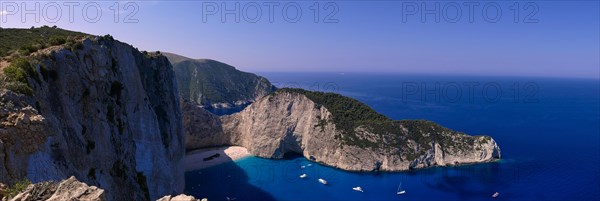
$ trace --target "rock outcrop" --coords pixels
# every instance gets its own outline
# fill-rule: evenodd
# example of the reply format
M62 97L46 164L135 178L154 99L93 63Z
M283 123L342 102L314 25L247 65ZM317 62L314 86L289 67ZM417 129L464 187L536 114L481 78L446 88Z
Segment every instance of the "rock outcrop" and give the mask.
M222 127L222 122L218 116L206 110L201 106L193 102L182 99L180 104L183 112L183 119L185 138L185 147L187 151L193 150L206 147L225 145L230 144L228 138L223 136Z
M72 200L93 201L107 201L104 190L95 186L91 186L79 181L73 176L65 180L59 182L49 181L31 184L10 199L3 198L3 200L14 201L68 201ZM192 196L182 194L175 196L167 195L157 200L158 201L207 201L207 199L197 199Z
M166 196L159 199L156 201L207 201L207 199L205 198L201 200L202 199L197 199L192 196L181 194L183 195L173 196Z
M197 118L215 124L222 123L215 129L197 130L186 124L186 136L193 138L196 134L200 143L191 142L185 146L189 149L225 144L244 146L254 155L267 158L281 158L288 152L298 153L311 160L346 170L357 171L398 171L419 168L486 162L500 158L500 149L490 136L471 136L445 128L429 121L417 120L392 121L373 111L365 105L355 100L338 95L292 89L283 89L254 103L239 113L218 118L205 115ZM184 118L203 113L195 110L184 110Z
M131 46L114 40L110 37L90 37L71 44L50 47L36 52L27 57L31 66L26 66L27 77L25 81L33 93L25 95L4 89L0 89L0 173L0 182L11 184L26 177L33 182L65 179L73 175L85 183L105 189L107 200L155 200L165 195L182 193L184 186L184 174L183 157L185 153L181 111L173 68L166 57L154 54L141 53Z
M75 177L71 177L59 183L55 182L41 182L36 184L32 184L9 200L12 201L61 201L74 200L97 201L106 201L105 191L95 186L90 186L77 180Z
M229 114L240 111L249 104L273 92L275 88L266 78L250 73L239 71L234 67L218 61L206 59L192 59L170 53L164 53L169 59L173 65L181 97L192 102L202 106L206 109L216 114Z

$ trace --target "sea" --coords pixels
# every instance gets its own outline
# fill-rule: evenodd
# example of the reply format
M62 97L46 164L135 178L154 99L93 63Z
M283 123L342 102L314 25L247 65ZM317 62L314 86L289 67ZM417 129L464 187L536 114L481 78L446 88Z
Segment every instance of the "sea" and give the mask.
M275 160L252 157L208 168L186 172L186 182L185 193L210 200L425 200L600 200L600 83L599 79L437 75L365 73L258 73L279 87L294 87L318 91L339 93L362 101L377 111L393 119L425 119L434 121L448 128L474 135L491 135L501 148L502 159L496 162L449 167L439 167L401 172L349 172L313 163L298 155L288 154L284 159ZM320 177L328 181L328 186L317 182ZM398 188L407 192L402 195L397 195ZM359 185L364 192L351 190ZM491 197L496 191L500 195L496 198ZM308 174L305 179L298 178L302 174Z

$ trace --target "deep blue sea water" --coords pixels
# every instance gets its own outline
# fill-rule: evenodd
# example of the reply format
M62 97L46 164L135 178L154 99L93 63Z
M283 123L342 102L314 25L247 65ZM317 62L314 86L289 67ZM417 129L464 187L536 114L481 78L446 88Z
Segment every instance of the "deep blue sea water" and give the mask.
M600 200L600 95L599 80L550 78L454 76L427 75L328 73L259 73L280 87L301 87L307 89L340 93L357 99L393 119L429 119L449 128L475 135L485 134L493 137L502 149L502 160L494 163L428 169L396 173L353 173L315 164L304 169L299 168L311 162L297 156L289 156L283 160L273 160L251 157L230 163L186 173L186 193L211 200L224 200L228 197L240 200L492 200L491 195L496 191L500 192L499 200ZM400 182L407 193L401 196L394 194ZM330 185L324 186L317 182L318 177L329 181ZM366 192L360 193L350 189L360 185ZM307 179L298 179L300 173L309 174Z

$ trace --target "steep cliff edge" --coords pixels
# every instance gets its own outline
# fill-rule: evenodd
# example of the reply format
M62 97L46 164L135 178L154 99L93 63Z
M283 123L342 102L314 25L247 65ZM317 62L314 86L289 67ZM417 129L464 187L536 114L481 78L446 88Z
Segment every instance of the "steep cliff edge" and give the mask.
M98 201L106 201L105 191L95 186L90 186L77 180L74 176L60 182L48 181L50 182L42 182L30 185L25 189L9 200L11 201L58 201L75 200Z
M184 145L182 119L174 73L168 60L165 56L142 53L131 46L108 37L90 37L45 48L13 62L23 61L19 67L3 66L4 76L13 81L1 84L10 90L0 89L0 183L13 183L25 177L34 182L65 179L73 175L83 182L105 189L107 200L154 200L165 195L182 193L184 185L184 169L183 165ZM17 83L25 83L26 87Z
M4 198L1 200L16 201L73 201L77 200L86 201L106 201L106 194L104 190L95 186L91 186L79 181L74 176L62 181L47 181L34 184L30 184L17 192L15 195L10 198ZM192 196L182 194L175 196L167 195L157 200L158 201L207 201L207 199L196 199Z
M185 147L187 151L207 147L227 145L230 144L229 137L223 136L222 123L218 116L206 110L201 106L193 102L183 99L180 102L183 113L183 120L185 139Z
M250 73L239 71L234 67L218 61L207 59L192 59L170 53L164 53L173 65L181 97L197 104L201 105L206 109L216 114L230 114L241 110L249 104L273 92L275 88L266 78Z
M414 120L393 121L382 115L375 112L367 106L353 99L330 93L311 92L299 89L282 89L254 103L239 113L220 117L220 130L210 134L202 133L203 137L211 139L210 143L238 145L246 147L254 155L269 158L281 158L288 152L300 153L307 158L328 165L351 171L371 171L375 170L396 171L418 168L486 162L500 158L500 149L490 136L471 136L445 128L430 121ZM185 133L192 139L196 132L190 132ZM188 144L187 149L200 147ZM206 116L213 121L217 121L212 117Z

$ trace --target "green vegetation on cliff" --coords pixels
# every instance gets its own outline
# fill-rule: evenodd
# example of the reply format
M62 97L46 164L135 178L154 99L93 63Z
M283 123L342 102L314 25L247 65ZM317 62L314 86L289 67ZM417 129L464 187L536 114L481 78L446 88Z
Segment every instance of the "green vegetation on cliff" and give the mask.
M339 94L318 92L295 88L284 88L277 91L276 93L282 93L286 92L291 93L297 93L302 94L320 106L324 106L326 108L332 113L334 122L337 128L347 133L353 132L358 126L376 123L392 123L392 120L383 115L381 115L365 104L359 101Z
M293 93L302 94L317 104L317 107L325 107L332 115L331 123L335 124L336 129L342 132L342 136L337 136L346 144L361 147L379 148L384 146L382 139L391 137L395 138L401 136L401 131L400 124L375 111L365 104L357 100L339 94L310 91L294 88L283 88L275 92L275 94L284 93ZM371 132L378 134L377 139L366 139L356 134L355 130L361 126ZM323 126L321 122L318 126Z
M2 69L3 73L0 77L0 88L5 88L12 91L27 95L31 95L33 93L27 82L27 78L36 74L35 69L28 58L19 58L12 61L10 65Z
M4 196L9 199L12 198L18 194L25 189L32 183L26 178L22 180L15 183L15 184L11 186L5 191Z
M39 83L41 79L38 75L36 63L39 58L32 57L30 54L39 50L52 46L74 44L75 38L80 38L89 34L87 34L60 29L55 26L53 27L43 26L38 28L22 29L10 29L0 28L0 58L3 57L11 64L2 69L2 75L0 75L0 88L4 88L15 92L31 96L33 92L28 82L28 78L32 78ZM55 76L54 72L47 69L44 65L40 65L39 71L45 80L50 76Z
M46 65L39 61L51 59L56 50L43 52L39 51L52 46L59 46L65 49L74 52L81 50L83 47L82 39L87 38L93 39L96 44L100 41L110 41L115 40L109 35L96 38L88 34L60 29L56 27L43 26L39 28L23 29L0 29L0 60L8 62L10 64L2 68L2 73L0 73L0 87L15 92L27 95L33 95L33 90L30 81L34 81L38 83L51 79L55 79L59 76L55 69L48 69ZM31 53L37 52L36 55Z
M7 67L3 69L4 74L12 81L17 81L25 83L27 82L27 77L32 74L34 70L31 63L30 63L29 59L25 58L18 58L11 62L11 64Z
M281 93L291 93L302 94L317 104L317 108L323 106L332 114L332 118L326 123L333 123L338 131L342 131L342 136L339 136L344 144L366 148L381 149L386 149L392 147L400 147L407 148L409 140L414 142L415 151L406 152L411 154L406 156L407 159L412 160L424 154L427 150L431 149L434 142L436 142L444 148L456 148L462 150L475 143L474 138L469 137L463 133L454 131L444 127L431 121L423 120L392 120L385 116L377 112L365 104L357 100L339 94L310 91L294 88L284 88L276 91L271 97ZM357 128L363 128L377 136L363 136L357 132ZM319 122L318 126L323 127L324 122Z
M0 57L8 56L10 54L18 51L22 54L26 55L49 46L63 44L67 42L67 38L72 37L74 38L87 36L88 34L66 30L55 27L42 26L38 28L24 29L11 29L4 28L0 29Z

